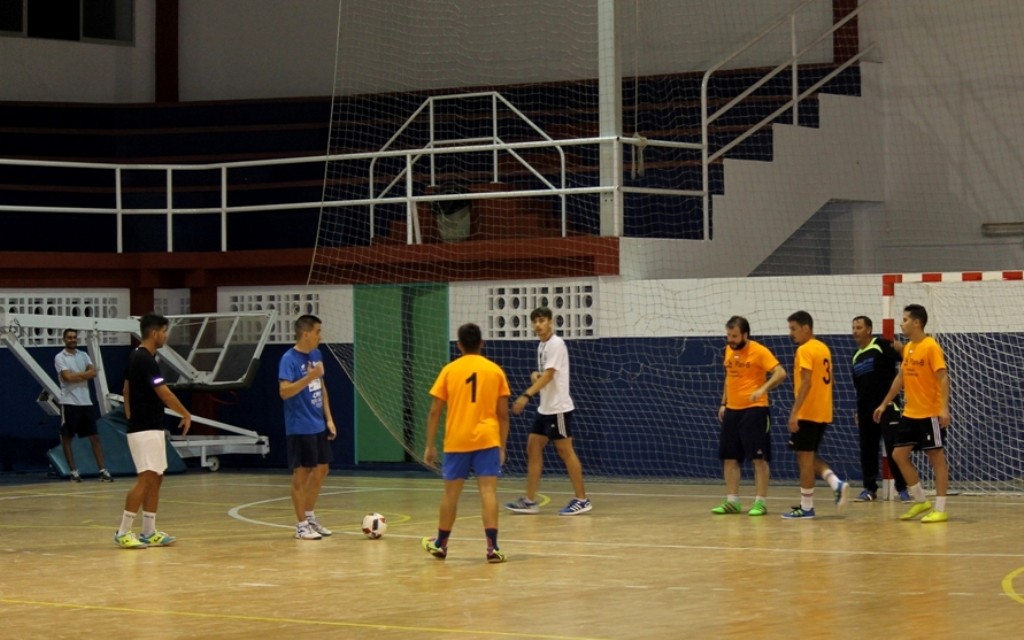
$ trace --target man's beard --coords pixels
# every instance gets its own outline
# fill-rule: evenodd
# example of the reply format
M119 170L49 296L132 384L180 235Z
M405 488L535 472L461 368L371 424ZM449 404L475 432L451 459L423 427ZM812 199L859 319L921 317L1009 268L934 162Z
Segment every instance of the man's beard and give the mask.
M747 341L744 340L737 345L734 345L730 343L729 346L732 350L736 351L741 350L747 346Z

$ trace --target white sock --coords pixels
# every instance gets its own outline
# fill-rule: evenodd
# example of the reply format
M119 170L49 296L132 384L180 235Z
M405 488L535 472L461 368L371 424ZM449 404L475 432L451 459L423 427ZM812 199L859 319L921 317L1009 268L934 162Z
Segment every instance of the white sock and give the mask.
M813 509L813 489L809 490L805 490L801 488L801 510L808 511Z
M943 512L945 511L946 501L946 496L935 497L934 510L938 511Z
M156 532L156 528L155 521L156 517L156 513L143 511L142 526L142 535L149 536Z
M122 516L122 522L117 532L119 536L131 531L136 514L125 510Z
M311 521L315 519L315 515L314 511L309 510L311 511L305 511L306 521Z
M822 478L828 483L830 487L833 491L837 490L841 482L841 481L831 469L827 469L822 475Z
M755 502L761 502L765 501L766 498L763 496L756 496L755 498Z
M907 488L913 498L915 502L921 503L926 501L926 497L921 483L919 482L914 485Z
M727 497L727 501L731 503L737 503L739 500L739 496L734 494L728 494Z

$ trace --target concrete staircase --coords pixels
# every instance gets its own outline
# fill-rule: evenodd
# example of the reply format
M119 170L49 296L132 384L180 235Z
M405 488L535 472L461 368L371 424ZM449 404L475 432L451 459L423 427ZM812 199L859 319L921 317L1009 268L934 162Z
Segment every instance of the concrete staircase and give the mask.
M635 279L748 276L821 208L833 201L882 202L884 193L883 126L880 64L861 64L862 85L860 97L820 94L820 126L816 128L774 124L774 161L724 160L725 194L713 196L713 240L621 239L622 276Z

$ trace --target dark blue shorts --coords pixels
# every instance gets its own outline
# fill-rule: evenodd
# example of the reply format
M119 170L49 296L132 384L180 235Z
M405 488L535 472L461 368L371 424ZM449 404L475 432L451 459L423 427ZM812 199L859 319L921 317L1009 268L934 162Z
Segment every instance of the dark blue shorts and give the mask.
M287 455L289 467L292 471L299 467L313 468L321 464L329 464L333 459L333 455L327 435L329 431L325 430L317 434L287 435Z
M487 449L467 452L445 452L442 470L442 477L446 480L464 480L469 478L471 471L476 477L500 476L500 446Z

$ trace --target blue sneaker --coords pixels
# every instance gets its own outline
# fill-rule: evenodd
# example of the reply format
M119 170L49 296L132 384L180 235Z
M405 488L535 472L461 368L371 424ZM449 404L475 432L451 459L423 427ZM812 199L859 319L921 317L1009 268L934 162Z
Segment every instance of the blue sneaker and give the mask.
M815 518L815 512L813 508L805 510L798 506L795 506L790 512L782 514L782 519L811 519Z
M162 531L157 531L149 535L140 535L138 539L140 543L150 546L168 546L172 544L176 541L176 538Z
M844 513L849 504L851 489L848 482L840 481L840 484L834 492L834 496L837 513Z
M898 493L898 498L900 502L905 503L910 503L914 501L908 490L904 489Z
M588 512L592 509L592 505L589 499L580 500L574 497L568 504L568 505L559 511L560 516L573 516Z
M539 507L538 503L523 496L522 496L514 501L505 504L506 509L516 513L529 514L535 514L539 513Z
M865 488L854 500L856 502L869 502L876 501L877 497L876 493L871 491Z

